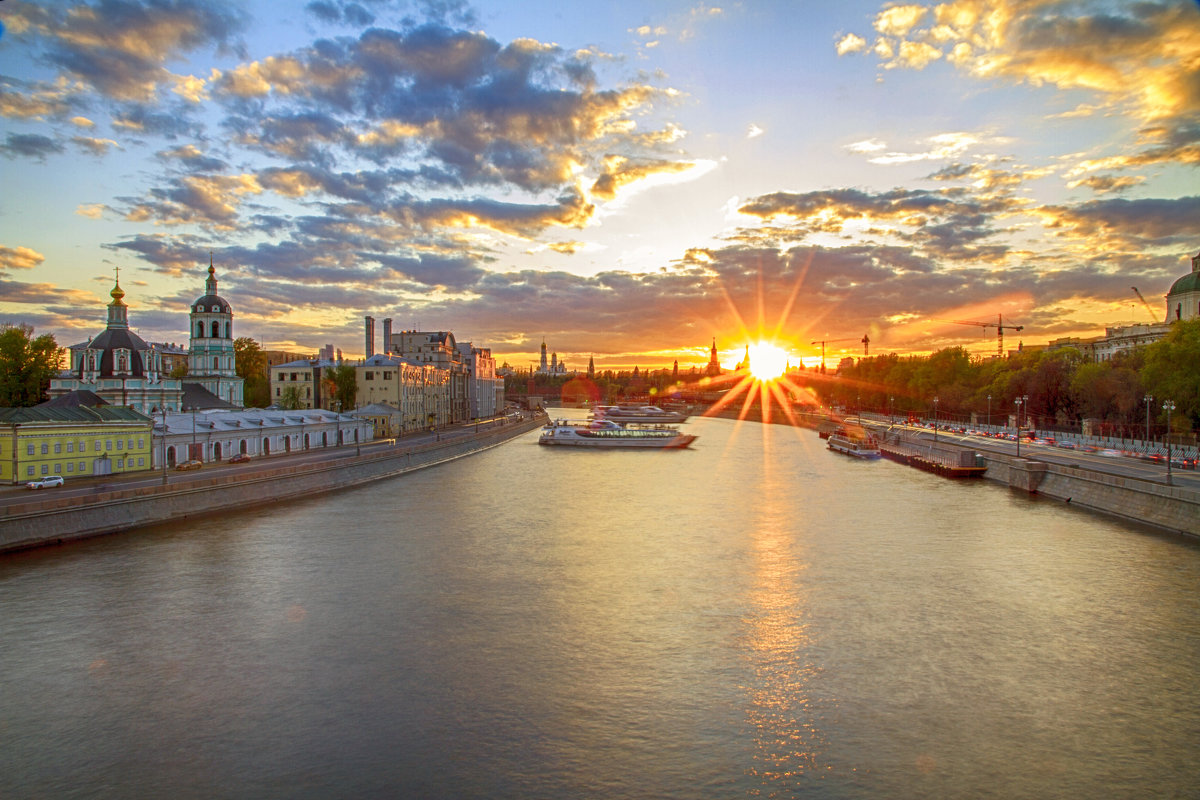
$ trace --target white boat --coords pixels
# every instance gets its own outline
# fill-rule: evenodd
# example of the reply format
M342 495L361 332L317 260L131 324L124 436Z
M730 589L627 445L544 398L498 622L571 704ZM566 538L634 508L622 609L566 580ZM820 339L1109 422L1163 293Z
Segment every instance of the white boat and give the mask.
M693 435L681 433L677 428L666 426L625 425L606 419L597 419L584 423L566 420L553 421L544 426L539 437L539 444L550 445L619 448L687 448L697 437Z
M690 417L687 413L665 410L657 406L646 405L642 406L596 406L591 417L596 420L605 419L621 423L649 423L676 424L685 422Z
M862 459L879 458L881 454L878 444L870 433L861 428L850 429L844 426L839 426L828 438L828 449Z

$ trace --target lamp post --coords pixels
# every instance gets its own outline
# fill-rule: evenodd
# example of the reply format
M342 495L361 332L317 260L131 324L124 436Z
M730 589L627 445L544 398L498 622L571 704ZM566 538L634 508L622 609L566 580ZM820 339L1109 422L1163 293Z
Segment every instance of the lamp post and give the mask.
M937 432L938 428L937 421L937 414L939 399L936 395L933 399L934 407L934 441L937 442Z
M196 449L196 406L191 407L192 417L192 445L191 452L189 455L189 461L194 457Z
M167 462L166 451L167 426L166 421L166 410L165 405L160 409L163 421L162 444L162 482L165 487L168 482Z
M1149 423L1150 417L1150 405L1154 399L1152 395L1147 394L1143 397L1146 404L1146 428L1144 448L1147 453L1149 452L1150 432Z
M1166 482L1168 486L1172 485L1171 447L1171 424L1170 426L1171 413L1176 407L1175 402L1168 400L1163 403L1163 407L1167 412L1167 429L1166 433L1167 449L1167 478Z
M894 397L890 395L888 399L889 409L889 425L894 424L894 411L893 407Z
M1020 454L1021 408L1024 401L1024 397L1018 397L1013 400L1017 408L1016 443L1016 454L1019 459Z
M984 426L990 429L990 408L992 397L989 393L987 396L987 418Z
M341 401L335 401L335 420L336 424L335 447L340 446L341 445L340 434L340 414L342 406Z

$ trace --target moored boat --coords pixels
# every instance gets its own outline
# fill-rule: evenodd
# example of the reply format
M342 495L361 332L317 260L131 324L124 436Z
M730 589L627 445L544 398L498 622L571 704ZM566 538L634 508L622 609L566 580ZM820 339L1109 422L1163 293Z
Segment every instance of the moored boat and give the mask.
M553 421L544 426L539 437L539 444L550 445L619 448L643 448L675 449L686 448L696 439L696 435L684 434L674 427L659 425L650 426L629 424L625 425L606 419L597 419L585 423L562 420Z
M595 420L603 419L621 423L677 424L685 422L689 416L686 412L664 410L658 406L645 405L641 406L596 406L592 415Z
M879 458L881 454L878 444L872 435L862 428L849 428L845 426L839 426L828 438L828 449L862 459Z

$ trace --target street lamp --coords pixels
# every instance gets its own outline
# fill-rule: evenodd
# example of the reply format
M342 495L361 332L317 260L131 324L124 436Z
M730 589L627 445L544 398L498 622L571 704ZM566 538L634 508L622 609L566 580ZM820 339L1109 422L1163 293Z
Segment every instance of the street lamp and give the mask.
M1172 485L1171 448L1171 427L1170 423L1171 413L1176 407L1175 402L1168 400L1164 402L1162 407L1167 411L1167 429L1166 433L1167 449L1167 486Z
M192 445L191 452L189 455L189 460L194 458L196 450L196 406L191 407L192 417Z
M1013 400L1017 408L1016 443L1016 454L1019 459L1020 453L1021 423L1021 407L1024 402L1024 397L1018 397Z
M984 426L990 429L990 408L992 397L989 393L987 396L987 418Z
M335 401L335 419L336 423L335 446L336 447L341 445L340 432L340 414L342 406L341 401Z
M1146 421L1145 448L1146 452L1149 452L1150 430L1150 405L1154 399L1152 395L1147 394L1143 397L1146 404Z
M933 399L934 407L934 441L937 442L937 432L938 428L937 421L937 414L939 399L936 395Z
M167 462L166 451L167 426L166 421L166 408L165 405L160 408L163 422L162 445L162 475L163 485L166 486L168 482Z

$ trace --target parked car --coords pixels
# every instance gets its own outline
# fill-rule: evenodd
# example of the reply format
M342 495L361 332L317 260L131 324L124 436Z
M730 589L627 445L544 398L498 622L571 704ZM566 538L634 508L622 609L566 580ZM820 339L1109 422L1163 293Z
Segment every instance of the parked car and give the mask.
M196 470L202 468L202 462L198 460L189 460L179 464L174 468L178 471Z
M26 484L26 488L32 490L37 490L62 486L65 482L62 476L48 476L43 478L30 481Z
M228 459L228 463L234 464L235 463L242 463L247 462L251 460L251 455L244 453L240 453Z

